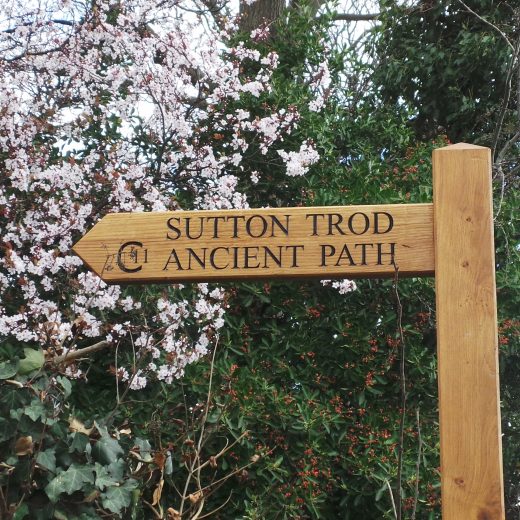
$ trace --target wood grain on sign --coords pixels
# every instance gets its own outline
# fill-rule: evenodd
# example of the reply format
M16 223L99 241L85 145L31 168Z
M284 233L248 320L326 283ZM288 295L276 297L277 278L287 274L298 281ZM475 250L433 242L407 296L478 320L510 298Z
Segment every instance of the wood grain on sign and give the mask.
M504 520L504 509L499 401L497 328L491 184L490 149L461 144L434 151L433 160L436 279L439 404L440 416L442 500L443 520Z
M74 250L92 270L109 283L206 281L285 277L350 277L393 276L397 265L401 276L434 275L433 228L433 209L431 204L409 204L335 207L320 207L211 211L132 213L109 214L100 221L74 246Z

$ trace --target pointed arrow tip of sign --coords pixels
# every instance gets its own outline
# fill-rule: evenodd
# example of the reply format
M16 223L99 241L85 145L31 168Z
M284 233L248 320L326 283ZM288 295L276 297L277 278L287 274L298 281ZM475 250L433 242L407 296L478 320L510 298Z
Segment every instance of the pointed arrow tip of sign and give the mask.
M88 253L88 249L85 249L83 241L84 237L81 239L72 246L72 252L79 257L85 266L91 271L101 278L104 279L103 275L99 271L96 266L89 262L87 258L89 257Z
M79 247L79 243L80 245L82 239L81 239L73 245L71 249L72 249L72 252L81 258L82 258L82 255L80 253L81 248Z

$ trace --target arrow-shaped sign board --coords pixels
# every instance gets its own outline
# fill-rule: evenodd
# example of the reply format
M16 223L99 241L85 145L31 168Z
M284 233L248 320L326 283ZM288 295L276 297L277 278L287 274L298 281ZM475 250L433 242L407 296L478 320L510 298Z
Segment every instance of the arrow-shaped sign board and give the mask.
M207 281L283 277L352 277L393 276L398 265L400 275L432 275L434 271L433 214L432 204L408 204L336 207L318 207L212 211L187 211L109 214L100 221L74 246L74 250L92 270L108 283Z

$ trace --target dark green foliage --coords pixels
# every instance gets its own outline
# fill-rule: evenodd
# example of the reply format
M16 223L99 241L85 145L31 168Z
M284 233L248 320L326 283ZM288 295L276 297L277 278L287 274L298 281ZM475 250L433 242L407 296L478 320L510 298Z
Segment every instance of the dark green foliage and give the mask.
M41 369L42 364L26 374L19 371L8 379L2 376L0 383L0 446L2 469L0 476L0 484L2 491L2 515L13 514L15 519L30 518L40 519L61 518L99 518L98 513L104 510L119 516L125 508L129 512L131 493L137 486L137 480L131 477L127 460L121 457L125 451L122 446L123 442L110 436L106 429L94 424L89 430L79 421L74 419L67 402L71 395L72 387L69 380L61 376L49 378ZM20 360L20 365L30 357Z
M396 105L402 102L410 107L414 115L412 122L419 138L428 138L444 131L454 143L464 140L492 145L492 138L508 83L512 52L499 32L466 10L460 2L449 0L435 0L403 5L390 0L381 1L382 23L378 30L379 35L374 52L377 63L374 79L383 100ZM465 3L475 12L510 35L513 41L519 25L515 22L514 3L497 3L490 0L469 0Z

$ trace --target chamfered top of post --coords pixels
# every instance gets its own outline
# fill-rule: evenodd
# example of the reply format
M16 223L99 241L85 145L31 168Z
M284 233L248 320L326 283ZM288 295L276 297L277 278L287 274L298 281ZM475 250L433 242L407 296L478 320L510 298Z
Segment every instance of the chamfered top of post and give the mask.
M453 144L434 150L434 153L440 151L449 151L454 150L452 151L469 150L488 150L489 148L477 145L466 143L455 143L457 144Z

